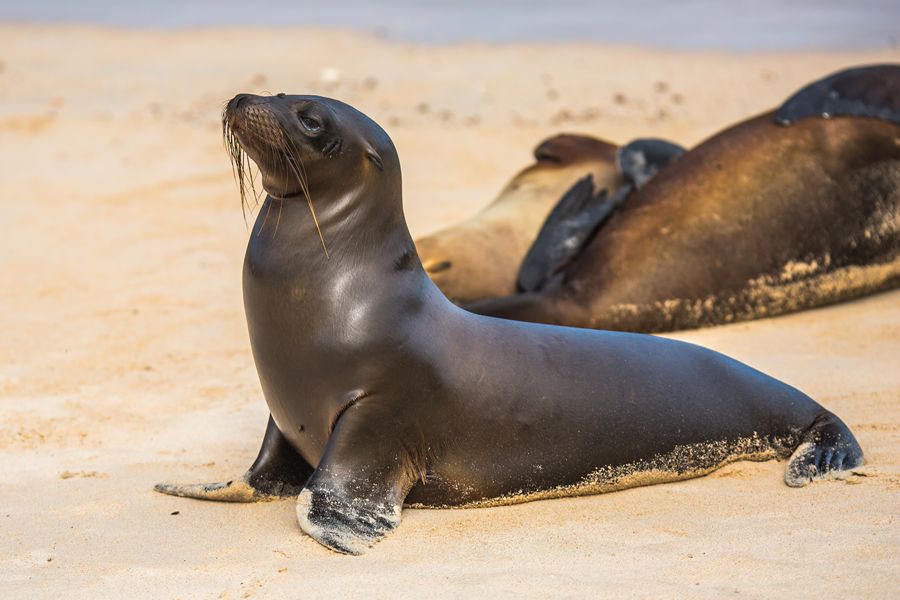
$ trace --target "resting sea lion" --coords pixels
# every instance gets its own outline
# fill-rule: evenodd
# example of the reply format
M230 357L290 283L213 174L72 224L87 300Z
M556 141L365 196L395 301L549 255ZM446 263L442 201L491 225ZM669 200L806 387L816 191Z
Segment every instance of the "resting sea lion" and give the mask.
M632 195L601 227L588 221L573 239L570 224L597 207L587 195L592 191L573 189L565 196L583 212L560 219L549 218L537 240L575 239L577 243L536 243L525 258L519 277L520 294L465 305L473 312L512 319L602 329L654 332L697 327L776 315L816 307L895 287L900 283L900 66L886 65L847 70L806 87L776 110L731 127L686 153Z
M544 140L534 150L535 163L516 174L494 201L471 219L415 240L417 251L427 272L445 295L458 303L508 295L516 292L516 275L523 258L551 208L565 191L577 181L589 176L598 190L607 190L610 197L631 180L649 178L669 160L684 150L677 145L653 139L638 139L622 148L605 141L581 135L563 134Z
M271 416L259 456L242 479L222 484L159 485L160 492L206 499L244 501L296 494L300 528L326 547L357 555L399 525L402 506L473 506L597 492L700 475L732 460L791 457L784 480L793 487L859 465L864 457L851 431L837 418L801 392L725 356L690 344L638 334L602 332L509 321L474 315L452 304L427 276L419 260L402 212L400 163L390 138L375 122L346 104L320 96L237 96L228 104L225 116L227 137L239 164L244 151L259 166L267 196L250 236L243 273L245 307L254 357Z

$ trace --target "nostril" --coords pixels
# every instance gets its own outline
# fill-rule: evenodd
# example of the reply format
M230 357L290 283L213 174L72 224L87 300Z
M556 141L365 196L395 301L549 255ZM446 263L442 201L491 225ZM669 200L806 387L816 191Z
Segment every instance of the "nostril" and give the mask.
M431 274L435 274L444 271L448 269L452 266L452 261L446 261L430 262L424 266L426 271Z
M247 102L250 97L249 94L238 94L232 99L230 103L233 108L241 108L243 104Z

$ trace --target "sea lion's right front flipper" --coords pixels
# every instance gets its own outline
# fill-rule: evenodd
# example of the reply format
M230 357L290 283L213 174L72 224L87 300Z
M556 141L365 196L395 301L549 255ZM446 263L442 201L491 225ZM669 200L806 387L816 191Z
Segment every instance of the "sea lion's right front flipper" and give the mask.
M250 468L241 478L220 483L180 484L159 483L153 488L158 492L171 495L207 500L231 502L253 502L285 497L293 497L298 494L313 471L312 467L298 454L280 432L270 415L264 438L258 456Z
M585 244L619 204L629 195L633 188L632 184L625 184L610 198L605 188L595 193L592 175L588 175L575 183L563 196L548 216L522 263L517 280L518 292L530 292L542 290L553 277L580 254Z
M360 555L399 525L403 501L424 467L417 465L410 446L401 441L402 433L395 419L385 420L383 407L377 405L375 398L367 397L343 411L335 426L318 467L297 499L296 512L301 529L321 544L337 552Z
M900 65L885 64L852 68L841 71L808 85L789 98L775 113L775 120L782 125L788 125L798 120L808 117L819 117L852 116L876 118L895 123L900 124Z

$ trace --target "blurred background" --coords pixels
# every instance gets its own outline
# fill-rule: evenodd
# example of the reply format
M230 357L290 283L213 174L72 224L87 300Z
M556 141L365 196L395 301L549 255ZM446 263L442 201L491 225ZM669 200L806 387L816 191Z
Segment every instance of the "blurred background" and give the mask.
M535 41L580 41L648 46L657 48L754 50L868 49L895 46L900 42L900 3L895 0L684 0L680 1L652 0L611 1L607 0L453 0L431 1L400 0L323 2L280 0L254 2L237 0L159 0L151 2L124 2L113 0L36 0L28 1L3 0L0 4L0 20L47 22L81 22L136 27L259 26L289 26L354 28L397 40L438 43L478 40L489 42Z

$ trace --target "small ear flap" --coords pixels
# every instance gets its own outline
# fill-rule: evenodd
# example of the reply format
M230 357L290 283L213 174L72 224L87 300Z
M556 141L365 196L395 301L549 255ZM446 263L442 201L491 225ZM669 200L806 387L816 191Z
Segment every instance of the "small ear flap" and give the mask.
M365 153L367 158L372 161L379 170L383 172L384 168L382 160L378 153L372 148L367 148Z

